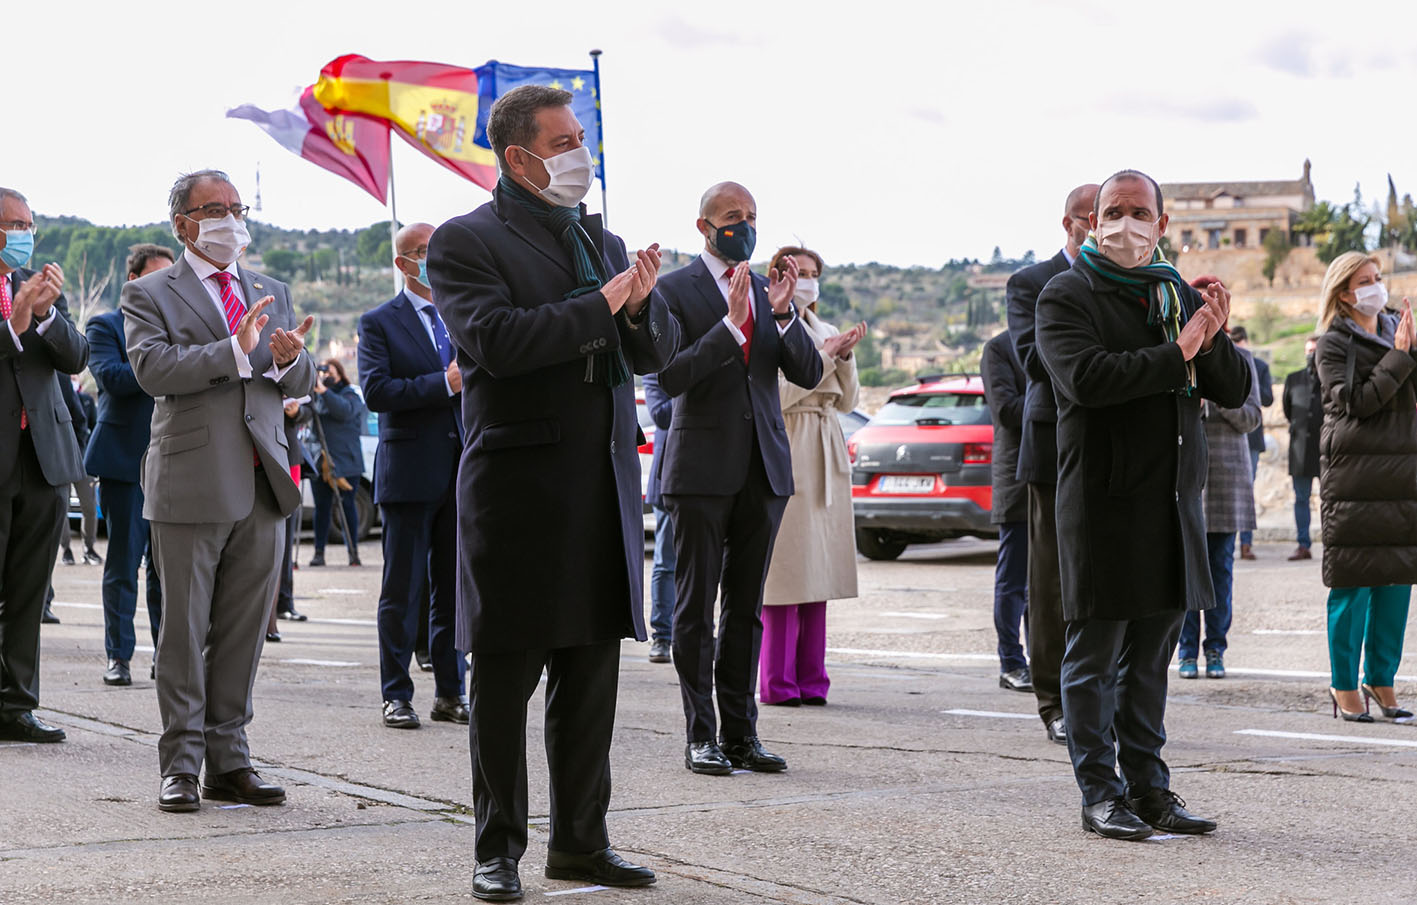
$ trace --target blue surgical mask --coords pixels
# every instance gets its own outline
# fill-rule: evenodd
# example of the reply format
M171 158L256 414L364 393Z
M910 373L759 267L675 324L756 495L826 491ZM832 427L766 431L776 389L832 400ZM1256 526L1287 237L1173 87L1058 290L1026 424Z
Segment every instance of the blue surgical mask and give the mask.
M424 258L417 261L419 269L417 278L418 282L427 287L431 288L427 272L427 260Z
M5 230L6 242L4 249L0 251L0 259L8 268L15 269L21 267L28 261L32 255L34 246L34 233L30 230Z
M749 261L755 248L756 235L754 226L745 220L737 223L714 228L715 232L712 241L713 246L725 260L735 263Z

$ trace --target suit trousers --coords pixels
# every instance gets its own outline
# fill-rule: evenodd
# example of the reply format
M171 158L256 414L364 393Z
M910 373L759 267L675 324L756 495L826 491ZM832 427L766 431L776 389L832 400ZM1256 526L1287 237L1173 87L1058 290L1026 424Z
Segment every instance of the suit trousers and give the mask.
M158 746L161 775L196 774L204 760L209 775L226 773L251 766L245 729L253 717L251 695L278 580L278 567L284 547L285 522L266 477L258 471L253 511L240 521L225 523L149 523L163 589L163 608L156 655L156 684L163 731Z
M147 608L152 639L156 647L161 619L161 584L157 569L152 560L149 525L142 515L144 499L140 483L100 478L99 492L108 532L108 543L103 571L102 590L106 654L109 659L132 660L136 642L134 623L138 594L137 574L146 553L148 559L145 579Z
M97 523L98 509L93 478L85 476L84 480L72 483L74 494L79 503L81 515L81 531L85 552L93 549L97 536ZM71 533L66 516L63 532L60 536L60 549L71 553Z
M1179 611L1137 620L1077 620L1066 623L1066 649L1062 666L1062 697L1070 757L1085 806L1095 804L1127 793L1138 795L1151 788L1169 788L1169 771L1160 753L1165 742L1164 719L1169 665L1177 644L1183 613ZM1117 776L1116 765L1121 764L1122 780Z
M526 741L527 703L538 687L543 668L546 674L544 737L550 777L550 851L579 854L601 851L609 846L605 820L611 793L610 753L617 696L620 642L612 640L572 647L471 654L469 660L469 732L475 818L475 860L482 862L498 856L520 860L527 846L528 828Z
M1027 584L1027 640L1031 673L1039 714L1045 725L1063 715L1060 672L1066 643L1062 606L1061 574L1056 529L1056 485L1029 483L1029 513Z
M1001 673L1012 672L1029 666L1019 639L1020 623L1026 619L1028 602L1027 589L1028 545L1027 523L1006 522L999 525L1000 536L996 565L994 592L994 617Z
M1328 601L1328 633L1331 664L1331 686L1337 690L1357 690L1360 653L1364 660L1364 683L1374 687L1392 687L1401 659L1411 593L1410 584L1367 588L1335 588L1330 590Z
M276 613L287 613L294 612L293 599L293 574L295 562L295 543L301 529L302 509L298 507L286 520L286 532L283 555L280 566L276 602Z
M720 727L724 740L756 735L757 706L755 697L761 642L763 589L776 536L788 497L774 495L755 443L745 485L735 496L665 495L662 500L673 521L676 553L676 597L671 640L674 664L679 677L689 743L715 741ZM715 643L713 612L721 590L721 606ZM716 685L719 716L716 721L713 700Z
M9 474L0 479L0 714L8 716L36 708L39 700L40 625L55 562L61 530L68 531L66 516L68 484L58 488L45 481L29 430L19 431L16 456Z
M675 603L675 582L676 560L672 519L666 510L654 505L655 527L653 562L651 574L651 606L650 623L651 637L655 640L670 640L672 636L672 622Z
M465 666L455 647L457 526L455 496L451 493L437 502L381 503L384 567L377 613L382 697L386 701L413 701L414 687L408 668L418 633L421 601L428 596L430 629L429 644L435 683L435 697L456 698L463 694Z

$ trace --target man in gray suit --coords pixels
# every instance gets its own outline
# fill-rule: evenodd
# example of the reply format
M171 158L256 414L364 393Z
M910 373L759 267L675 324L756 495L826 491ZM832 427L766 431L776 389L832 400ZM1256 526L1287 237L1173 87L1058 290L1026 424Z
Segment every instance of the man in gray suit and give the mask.
M197 772L205 759L202 797L254 804L283 804L284 789L264 782L251 767L245 728L252 718L251 692L276 588L284 543L285 517L300 504L300 491L291 476L282 398L306 396L314 383L314 365L302 348L313 317L296 326L287 286L235 263L249 243L240 196L224 172L205 170L179 177L169 197L172 230L186 248L174 267L126 283L122 293L128 353L138 384L155 399L150 443L142 465L143 515L150 521L153 549L164 592L156 678L163 733L158 745L162 784L157 806L164 811L198 810Z
M69 484L84 478L80 452L56 375L78 374L87 365L88 343L70 321L62 291L63 272L56 264L47 264L37 273L23 268L33 249L34 223L25 197L10 189L0 188L0 321L0 447L0 739L34 742L61 742L66 736L62 729L48 725L33 715L39 696L40 625L61 531L69 530L65 517Z

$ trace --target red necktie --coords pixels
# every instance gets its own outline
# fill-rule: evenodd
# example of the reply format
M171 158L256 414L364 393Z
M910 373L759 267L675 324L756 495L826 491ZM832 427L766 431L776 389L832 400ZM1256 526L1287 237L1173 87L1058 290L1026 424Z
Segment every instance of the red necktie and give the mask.
M231 335L236 335L240 320L245 316L247 309L231 287L232 275L224 271L220 271L213 275L220 285L220 296L221 302Z
M748 318L742 324L738 325L740 331L744 337L744 341L741 345L745 363L748 363L754 330L754 323L750 310ZM731 281L737 267L729 267L725 272L725 280ZM751 303L751 292L750 294L750 305Z
M12 312L12 301L9 276L0 276L0 315L8 322ZM22 405L20 419L20 430L27 430L27 414Z

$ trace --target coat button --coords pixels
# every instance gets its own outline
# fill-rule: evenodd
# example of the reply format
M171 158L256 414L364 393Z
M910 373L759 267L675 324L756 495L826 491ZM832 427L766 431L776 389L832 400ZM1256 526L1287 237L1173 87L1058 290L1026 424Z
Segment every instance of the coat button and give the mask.
M751 421L753 417L751 411L743 412L743 420Z
M250 414L245 414L245 420L248 424L254 420L254 416Z
M610 451L612 455L616 452L616 443L613 439L610 444Z
M1182 435L1178 435L1178 446L1182 446L1183 444L1183 437Z

